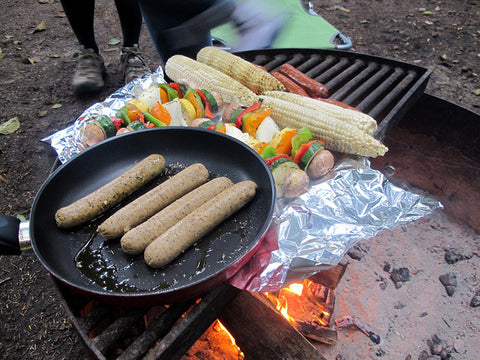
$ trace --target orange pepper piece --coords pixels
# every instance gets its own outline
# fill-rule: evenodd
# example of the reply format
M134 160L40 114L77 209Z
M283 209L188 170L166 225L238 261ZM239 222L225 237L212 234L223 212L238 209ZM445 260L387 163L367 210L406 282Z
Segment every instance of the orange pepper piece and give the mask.
M167 125L167 126L171 123L172 118L170 114L166 109L165 107L160 104L161 103L157 101L152 107L149 112L150 114Z
M292 149L291 139L296 135L297 131L293 130L289 130L291 131L285 131L281 139L275 148L277 154L290 154Z
M244 128L244 132L246 132L253 137L255 137L255 135L259 126L266 116L270 115L271 111L271 109L270 108L266 108L262 110L261 111L252 113L245 118L243 126Z
M161 88L159 89L160 93L160 99L162 104L165 103L169 102L169 98L168 93L163 89Z

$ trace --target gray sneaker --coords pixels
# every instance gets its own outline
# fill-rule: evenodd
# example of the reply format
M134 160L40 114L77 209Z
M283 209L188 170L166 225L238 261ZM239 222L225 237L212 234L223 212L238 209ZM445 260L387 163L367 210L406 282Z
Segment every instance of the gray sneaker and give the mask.
M126 84L151 72L139 50L138 45L134 45L133 47L123 47L121 53L122 70L124 78Z
M103 58L92 49L82 48L77 60L77 65L73 80L73 87L75 92L81 94L99 92L104 86L104 77L106 72Z

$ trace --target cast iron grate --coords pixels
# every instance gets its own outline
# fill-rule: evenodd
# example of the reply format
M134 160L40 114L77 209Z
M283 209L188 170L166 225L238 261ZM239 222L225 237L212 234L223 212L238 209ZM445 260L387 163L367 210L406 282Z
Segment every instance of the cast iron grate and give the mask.
M281 64L288 63L294 66L314 79L324 84L329 89L329 97L355 107L376 119L378 124L378 128L375 137L382 141L396 125L407 111L419 98L423 94L431 74L431 70L417 66L384 58L338 50L304 49L266 49L236 53L241 57L256 64L264 66L269 71L276 71Z
M214 289L198 299L192 299L169 305L158 304L147 307L130 307L102 303L72 292L69 288L54 280L64 306L71 322L78 334L87 354L90 359L104 360L108 359L127 360L141 359L146 360L173 360L181 358L220 315L226 306L232 302L240 290L225 284Z

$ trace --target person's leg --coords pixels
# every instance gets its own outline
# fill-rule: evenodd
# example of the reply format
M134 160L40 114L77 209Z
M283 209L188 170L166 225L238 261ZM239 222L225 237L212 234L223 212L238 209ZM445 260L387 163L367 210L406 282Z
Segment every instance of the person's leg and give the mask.
M176 54L182 54L191 57L195 57L197 52L203 47L212 44L210 33L210 29L225 22L229 19L234 8L234 2L230 0L192 0L188 1L168 0L161 1L155 0L139 0L142 14L157 51L164 62L170 57Z
M81 94L97 92L103 88L105 71L103 58L100 56L98 47L95 40L94 31L94 18L95 0L87 0L83 1L71 0L61 0L64 11L75 35L81 47L81 51L76 60L77 64L73 79L73 83L74 91Z
M141 31L142 21L142 17L139 5L137 0L115 0L115 4L117 9L122 30L123 40L123 47L132 47L139 44L139 40Z
M121 52L122 71L124 78L124 82L127 83L151 72L139 50L139 41L142 23L142 17L139 5L138 0L115 0L115 3L119 17L122 30L123 40L123 46Z
M99 50L95 41L94 28L94 16L95 0L86 0L82 1L72 0L61 0L61 4L73 31L80 45L88 49L93 49L97 54Z

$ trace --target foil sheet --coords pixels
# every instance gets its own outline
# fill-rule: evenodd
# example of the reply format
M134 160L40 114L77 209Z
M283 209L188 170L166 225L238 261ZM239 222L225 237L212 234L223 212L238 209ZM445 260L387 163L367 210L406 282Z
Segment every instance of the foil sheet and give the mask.
M259 249L252 258L229 282L236 287L253 291L276 291L292 282L299 281L339 263L352 246L360 241L374 237L380 230L392 228L420 218L443 206L440 202L423 195L413 193L393 185L381 172L371 169L368 159L351 156L338 161L329 177L312 183L309 191L293 200L277 199L274 217L272 224ZM163 71L160 66L155 72L129 83L112 94L102 102L94 104L82 113L70 127L55 133L42 140L51 144L57 153L62 164L84 149L81 139L82 132L86 124L99 115L112 115L127 102L155 83L165 83Z
M306 278L339 263L351 247L360 241L374 237L379 231L396 227L427 215L436 209L443 208L441 203L424 195L412 193L394 185L380 172L371 168L368 159L351 156L339 161L335 166L331 178L313 183L308 192L290 201L283 199L278 200L272 227L267 235L263 245L247 265L230 280L231 284L237 287L253 291L271 292L276 291L289 284Z

